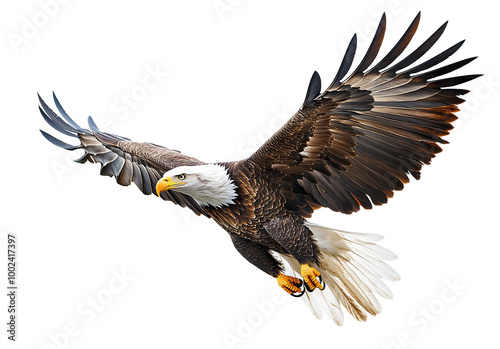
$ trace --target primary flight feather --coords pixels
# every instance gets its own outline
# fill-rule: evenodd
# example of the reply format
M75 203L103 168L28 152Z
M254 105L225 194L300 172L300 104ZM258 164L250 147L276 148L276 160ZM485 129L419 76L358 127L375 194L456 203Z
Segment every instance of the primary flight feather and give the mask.
M480 75L467 75L445 78L439 78L471 62L476 57L435 68L460 48L462 41L439 54L412 67L438 40L446 27L446 23L412 52L395 63L416 33L420 17L419 13L402 37L387 55L374 64L383 40L387 17L382 17L371 44L358 66L345 78L353 63L357 39L353 37L332 83L322 93L320 78L316 71L312 76L303 105L295 115L250 157L236 162L207 163L156 144L134 142L126 138L100 131L90 116L88 122L90 130L82 128L71 119L54 95L54 101L62 119L39 97L42 117L57 131L79 139L80 145L72 146L42 131L43 136L52 143L67 150L84 149L84 154L77 162L97 162L101 164L101 175L113 176L120 185L129 185L133 181L145 195L153 194L212 219L228 232L236 249L250 262L276 279L279 285L290 294L304 298L318 318L324 312L339 325L343 322L342 306L358 320L366 320L367 313L375 315L382 310L376 296L389 298L393 295L382 279L396 281L400 276L385 262L396 258L393 253L377 244L379 235L352 233L320 226L305 220L321 207L348 214L383 204L409 181L409 175L419 180L422 164L428 164L441 149L438 143L447 143L442 138L452 129L451 122L456 119L457 105L465 101L459 97L470 91L451 87L474 79ZM291 266L293 275L285 275L284 260Z

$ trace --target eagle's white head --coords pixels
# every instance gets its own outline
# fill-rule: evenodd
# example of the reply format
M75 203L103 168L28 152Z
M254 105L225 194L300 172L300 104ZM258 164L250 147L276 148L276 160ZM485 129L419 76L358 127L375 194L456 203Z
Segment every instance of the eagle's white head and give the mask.
M182 166L174 168L166 172L161 179L157 182L156 190L159 197L161 191L171 190L185 194L191 197L202 206L210 206L219 207L232 204L237 196L236 189L237 188L224 166L215 164L205 164L207 165L186 166Z

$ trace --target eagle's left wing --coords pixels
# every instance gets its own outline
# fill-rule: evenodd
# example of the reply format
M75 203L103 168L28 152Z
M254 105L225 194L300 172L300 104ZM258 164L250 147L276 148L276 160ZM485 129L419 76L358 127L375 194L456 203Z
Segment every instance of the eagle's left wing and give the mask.
M60 140L41 130L43 136L53 144L67 150L74 150L81 149L85 153L75 162L82 163L89 162L101 164L100 175L114 177L117 183L123 186L127 186L134 182L144 195L156 194L155 187L157 182L166 171L179 166L194 165L201 165L203 162L165 147L154 144L134 142L124 137L100 131L90 116L88 120L90 130L83 128L73 121L62 107L55 95L53 95L56 106L62 118L47 105L43 99L39 96L40 105L39 110L46 122L56 130L65 135L79 139L79 144L74 146ZM165 191L160 194L161 197L183 207L188 207L197 215L207 215L206 211L190 196L174 191Z
M457 96L466 94L468 90L449 88L480 76L472 75L435 79L465 65L476 58L469 58L438 68L434 68L458 50L463 41L413 68L408 68L428 51L443 33L446 23L408 56L391 66L407 46L415 33L420 19L419 13L401 38L385 57L368 70L376 58L383 40L386 23L385 13L366 54L359 65L347 79L342 80L351 67L356 49L356 35L351 40L337 75L329 87L322 94L319 75L315 72L311 80L304 103L300 110L258 150L245 161L268 171L267 176L278 183L289 208L300 211L304 217L310 216L313 210L321 206L345 213L357 212L361 207L368 208L386 203L395 190L401 190L409 180L408 174L418 179L423 164L429 164L434 155L442 150L437 143L447 143L441 137L448 134L456 117L453 113L459 111L457 104L464 102Z

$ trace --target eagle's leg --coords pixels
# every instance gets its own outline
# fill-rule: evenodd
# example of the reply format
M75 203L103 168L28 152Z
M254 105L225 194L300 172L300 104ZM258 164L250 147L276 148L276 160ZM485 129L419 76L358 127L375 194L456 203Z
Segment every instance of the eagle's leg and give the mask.
M274 277L278 277L283 270L283 266L280 261L276 260L271 254L269 249L263 245L235 234L230 234L234 246L243 257L261 270Z
M251 263L268 274L276 278L279 285L288 293L294 296L301 296L305 291L304 283L298 278L282 274L283 269L283 265L271 255L269 248L261 244L247 239L235 234L230 234L233 244L240 254Z
M303 223L304 221L302 217L291 214L283 217L276 217L272 220L266 223L264 226L269 235L289 252L301 265L301 275L308 291L312 291L316 288L323 290L324 286L319 272L314 268L309 265L309 263L318 263L319 250L316 244L312 233Z

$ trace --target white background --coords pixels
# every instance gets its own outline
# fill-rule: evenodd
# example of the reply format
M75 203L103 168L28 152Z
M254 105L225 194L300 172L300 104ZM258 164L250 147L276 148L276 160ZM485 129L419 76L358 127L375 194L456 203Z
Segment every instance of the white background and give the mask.
M496 14L485 1L457 2L380 0L374 1L139 1L70 1L65 2L31 1L11 2L0 9L2 63L0 67L3 124L0 129L1 169L0 271L2 288L6 283L5 233L12 232L18 236L18 343L6 340L7 298L0 291L0 346L10 348L157 348L161 347L206 348L302 347L347 348L452 348L489 347L498 341L498 193L498 102L500 85ZM486 75L463 86L471 90L442 154L424 169L421 181L413 181L387 205L348 216L325 210L317 212L312 221L340 229L384 234L383 244L400 256L392 265L403 276L400 282L390 284L395 299L382 301L383 313L360 324L347 315L344 327L337 327L327 319L318 322L300 300L284 295L274 280L245 261L232 246L227 234L213 222L151 196L144 196L133 186L122 188L113 179L99 176L99 165L71 163L78 155L50 145L39 133L40 128L57 135L38 114L37 91L52 107L51 92L55 91L67 112L82 125L90 113L102 129L140 141L162 144L209 162L241 159L247 156L301 106L312 71L318 70L326 86L336 72L348 41L356 31L359 38L358 62L383 11L387 12L388 26L381 56L397 41L419 10L423 10L420 27L408 51L416 47L447 19L451 23L431 54L437 54L462 39L468 40L449 62L478 55L478 59L460 71L465 74L481 73ZM129 279L117 283L115 274L125 273ZM133 108L123 102L124 96L132 96ZM92 299L97 299L96 311L91 306Z

